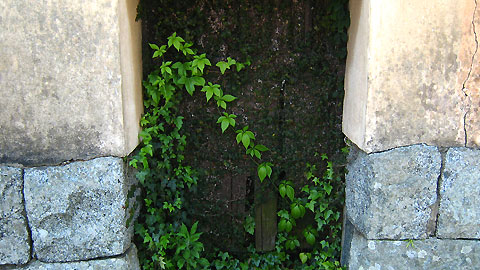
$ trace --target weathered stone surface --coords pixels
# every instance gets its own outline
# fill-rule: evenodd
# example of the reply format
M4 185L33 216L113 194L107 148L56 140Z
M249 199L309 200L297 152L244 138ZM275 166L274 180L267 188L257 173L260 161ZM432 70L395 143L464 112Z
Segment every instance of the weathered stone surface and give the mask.
M125 204L130 185L134 178L127 174L128 169L121 158L106 157L87 161L75 162L64 166L31 168L24 171L26 209L32 233L34 252L39 260L46 262L60 262L91 259L95 258L122 254L129 247L133 231L131 226L127 230L126 221L129 215L125 208Z
M353 270L450 270L454 269L471 270L478 270L480 263L480 241L472 240L446 240L431 238L425 240L409 241L368 240L359 233L355 232L349 247L343 247L349 249L348 262L344 262Z
M437 181L440 174L441 164L441 155L436 147L421 145L415 145L395 149L380 153L367 154L360 150L352 150L351 160L348 166L348 173L346 177L346 202L347 214L355 227L369 239L417 239L426 238L430 232L426 229L430 219L435 217L437 213L432 213L431 207L436 203Z
M119 257L103 259L86 261L65 263L44 263L39 261L35 261L23 267L13 268L10 269L15 270L81 270L140 270L140 268L137 256L137 252L136 247L132 245L126 253L125 255Z
M478 44L475 40L474 20L478 36L480 8L476 7L476 1L444 0L441 5L433 5L428 1L409 0L395 1L371 0L350 0L351 24L349 31L348 51L345 84L345 95L343 119L343 131L351 140L367 153L383 151L397 147L421 143L440 146L464 146L465 142L472 146L480 146L480 126L478 122L480 118L479 78L480 70Z
M447 151L445 162L445 166L441 182L440 197L440 206L437 236L441 238L473 238L480 239L480 150L464 148L452 148Z
M0 264L26 264L30 258L30 245L27 227L27 223L24 211L22 190L23 186L22 169L4 166L0 166Z
M138 0L34 1L22 0L1 0L0 6L0 97L0 163L18 163L30 165L58 164L70 160L87 159L100 156L125 156L136 147L138 142L139 120L143 107L141 95L141 55L140 24L134 21Z
M471 8L465 13L471 12L471 22L464 20L464 24L462 25L463 37L462 43L464 44L463 49L461 52L460 59L464 59L462 73L464 80L463 84L464 88L463 90L467 96L465 122L465 126L467 138L467 147L480 147L480 43L480 6L478 1L472 2L474 1L469 1L472 7L475 3L475 8Z

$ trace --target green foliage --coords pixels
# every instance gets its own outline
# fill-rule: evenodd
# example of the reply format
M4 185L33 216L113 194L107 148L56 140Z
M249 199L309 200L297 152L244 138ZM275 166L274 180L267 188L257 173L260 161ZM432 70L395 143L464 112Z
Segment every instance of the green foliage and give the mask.
M146 209L135 227L135 233L143 239L142 260L143 269L197 269L206 268L210 265L207 259L201 256L204 247L200 240L201 233L197 232L198 221L194 223L189 231L184 223L189 219L180 211L184 207L186 194L197 182L195 171L183 164L186 141L186 136L181 133L184 117L177 115L176 107L180 104L182 97L182 88L191 96L195 92L196 86L200 86L205 94L208 102L214 94L224 103L217 103L221 108L226 109L226 102L231 102L237 98L231 95L224 95L218 84L207 83L203 76L205 67L211 65L205 54L197 55L191 48L192 44L173 33L168 39L168 45L149 44L154 51L153 57L163 57L168 49L172 46L186 57L185 61L176 62L163 60L157 69L152 72L143 83L145 90L145 113L141 120L141 125L143 129L140 134L142 141L142 146L135 156L130 160L130 165L138 169L137 177L144 191L143 198ZM238 131L237 141L242 143L248 151L253 152L260 160L260 151L268 151L264 145L254 145L255 135L246 127ZM235 114L225 112L216 121L221 124L222 134L230 126L235 126ZM265 162L259 166L259 174L261 179L272 174L271 163ZM246 228L251 232L254 226L250 220ZM228 63L237 64L235 60L228 58Z
M343 204L343 188L341 174L345 169L335 170L332 162L328 160L327 155L322 155L328 168L321 177L316 175L316 166L308 164L305 175L310 184L302 187L297 193L288 191L292 195L287 195L287 190L294 189L291 181L282 181L279 192L283 200L283 207L277 213L279 220L276 247L275 251L264 253L257 253L253 247L249 247L249 253L244 262L232 256L227 252L220 252L212 264L212 269L269 269L338 270L343 269L340 264L339 259L341 248L340 233L341 235L340 211L336 205ZM252 230L251 225L254 218L248 217L244 225L246 230ZM307 218L307 223L304 219L307 215L306 210L313 221ZM293 258L289 254L297 254ZM347 153L347 147L342 150Z
M343 95L343 63L346 52L346 28L348 24L347 0L294 2L285 0L269 1L264 7L253 1L210 0L186 1L162 0L140 0L139 13L144 25L151 25L144 36L153 52L144 58L145 115L142 119L142 146L130 163L139 169L138 178L143 189L144 209L135 228L143 269L294 269L339 269L340 213L343 203L342 179L342 154L339 150L344 141L340 131L341 102ZM243 202L247 209L237 217L225 209L221 199L214 204L210 194L217 191L211 188L220 186L226 175L245 175L259 178L263 185L277 187L279 193L278 234L276 249L272 252L258 253L251 246L246 253L211 249L216 244L228 248L239 241L246 248L254 231L255 221L248 213L251 202ZM187 239L185 232L197 234L197 228L204 233L195 241L199 257L191 256L194 245L189 245L190 254L177 250ZM302 12L309 8L298 6L308 2L311 6L312 30L298 29ZM317 151L327 153L337 165L320 155L313 155ZM199 53L190 41L195 41L204 53ZM320 167L309 164L306 177L302 177L306 162ZM166 40L167 44L160 46L154 45L159 40ZM326 171L323 175L315 176L315 171ZM248 60L241 63L231 57ZM234 141L241 146L233 149ZM226 136L219 137L220 131Z
M204 250L203 244L199 241L201 233L196 232L197 228L198 222L195 222L189 232L187 228L183 223L180 229L180 232L176 234L178 235L175 254L173 260L177 262L176 266L180 269L184 268L189 269L195 269L206 268L209 264L208 260L200 257L200 253Z

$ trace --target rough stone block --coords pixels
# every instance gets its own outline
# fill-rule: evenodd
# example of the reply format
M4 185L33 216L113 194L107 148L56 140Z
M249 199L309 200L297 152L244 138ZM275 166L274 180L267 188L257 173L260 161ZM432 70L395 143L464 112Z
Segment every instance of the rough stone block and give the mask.
M13 270L140 270L140 268L137 256L137 252L136 247L132 245L124 255L119 257L77 262L63 263L46 263L38 261L34 261L31 263L23 267L11 268Z
M0 163L18 163L26 165L55 165L68 160L88 159L101 156L125 156L133 150L138 143L139 120L143 108L141 87L141 34L140 23L135 21L137 0L34 1L24 0L1 0L0 5L0 95Z
M471 238L480 239L480 150L464 148L452 148L447 151L441 184L440 195L440 206L437 236L441 238Z
M4 166L0 166L0 264L24 264L28 262L30 258L30 242L27 227L27 223L25 215L25 210L23 204L23 186L22 169Z
M446 147L463 146L467 142L469 146L476 147L480 145L479 103L480 99L480 65L477 40L479 31L480 9L475 1L444 0L440 5L432 5L430 1L407 0L397 1L371 0L350 0L351 25L349 29L348 52L346 67L344 111L343 116L343 131L351 140L367 153L383 151L397 147L421 143Z
M360 150L352 150L351 160L348 166L348 173L346 177L346 202L347 214L355 227L369 239L417 239L426 238L429 233L428 224L435 221L436 213L432 212L431 207L435 204L437 197L437 181L440 174L441 164L441 155L436 147L421 145L415 145L395 149L380 153L367 154Z
M471 270L477 270L480 264L480 241L472 240L446 240L431 238L425 240L407 241L368 240L359 233L355 231L349 246L343 248L348 252L348 261L342 262L350 267L348 269L357 270L450 270L454 269Z
M127 172L128 168L121 158L106 157L87 161L74 162L63 166L30 168L25 170L24 178L25 186L25 199L27 215L31 226L34 252L40 261L49 262L60 262L91 259L95 258L122 254L130 245L133 227L126 228L126 221L130 215L125 208L125 204L130 187L135 178Z

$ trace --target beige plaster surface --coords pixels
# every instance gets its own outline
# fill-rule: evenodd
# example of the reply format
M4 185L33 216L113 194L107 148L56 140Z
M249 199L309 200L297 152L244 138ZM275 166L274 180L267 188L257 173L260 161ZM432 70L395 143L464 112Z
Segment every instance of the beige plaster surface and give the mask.
M352 25L349 30L349 37L345 88L346 92L344 107L343 132L357 145L366 152L376 152L402 146L420 143L443 146L468 146L478 147L480 142L480 129L478 125L478 107L479 69L478 56L474 57L477 46L473 26L478 25L479 11L474 0L443 0L436 3L426 0L350 0ZM475 16L475 23L471 22Z
M141 79L140 22L133 22L137 0L97 0L75 1L68 0L52 1L2 0L0 4L0 127L0 163L19 163L27 165L54 164L69 160L86 159L99 156L124 156L131 152L137 144L138 124L142 108L141 93Z

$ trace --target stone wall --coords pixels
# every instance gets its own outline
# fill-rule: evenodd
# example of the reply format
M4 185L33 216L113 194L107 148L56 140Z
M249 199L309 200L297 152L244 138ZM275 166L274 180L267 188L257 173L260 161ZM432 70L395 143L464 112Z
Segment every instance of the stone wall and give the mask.
M129 198L128 194L136 180L132 171L124 162L122 158L104 157L86 161L79 161L59 166L27 168L0 166L0 214L2 218L0 222L0 265L27 265L12 269L36 269L34 265L46 265L47 269L57 269L57 265L83 265L76 263L72 264L68 262L86 261L86 265L106 264L119 265L119 269L138 269L135 247L130 243L133 232L132 222L135 212L130 211L133 198ZM47 263L56 263L49 267ZM96 262L98 258L104 259Z
M134 212L130 196L135 178L123 158L138 145L139 120L143 108L141 91L141 38L140 23L135 21L138 0L36 1L16 0L2 0L0 4L0 113L0 240L0 269L139 269L136 248L132 243Z
M448 0L438 4L421 0L350 0L351 24L349 35L343 126L343 131L352 142L346 181L346 208L344 221L342 262L352 270L383 269L480 269L480 149L479 119L480 62L478 53L480 9L475 0Z

